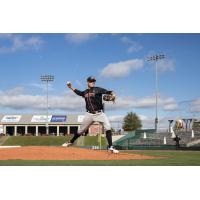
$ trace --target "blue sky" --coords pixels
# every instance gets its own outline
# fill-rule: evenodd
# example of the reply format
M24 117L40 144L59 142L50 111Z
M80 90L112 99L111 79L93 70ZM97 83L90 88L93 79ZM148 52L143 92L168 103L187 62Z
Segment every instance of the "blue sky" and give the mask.
M106 104L106 111L112 121L121 120L127 112L133 111L140 115L143 122L144 127L151 127L155 117L155 63L147 62L147 57L156 54L165 54L166 58L158 63L159 73L159 111L160 127L166 127L168 118L199 117L200 107L199 83L198 82L200 71L200 34L0 34L0 67L1 71L0 88L1 101L0 104L1 113L15 114L32 113L45 113L45 89L40 80L40 75L47 74L54 74L55 80L50 89L50 103L51 113L61 114L76 113L84 113L84 101L66 88L66 82L71 81L75 88L82 90L86 89L86 78L91 75L97 78L97 86L113 90L116 92L118 98L116 104ZM189 102L183 102L187 100L193 100Z

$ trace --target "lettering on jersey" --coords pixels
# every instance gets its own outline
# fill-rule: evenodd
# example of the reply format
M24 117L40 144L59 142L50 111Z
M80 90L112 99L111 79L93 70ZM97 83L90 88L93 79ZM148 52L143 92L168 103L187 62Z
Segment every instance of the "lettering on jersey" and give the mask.
M95 93L87 93L83 96L85 96L85 98L91 97L95 97Z

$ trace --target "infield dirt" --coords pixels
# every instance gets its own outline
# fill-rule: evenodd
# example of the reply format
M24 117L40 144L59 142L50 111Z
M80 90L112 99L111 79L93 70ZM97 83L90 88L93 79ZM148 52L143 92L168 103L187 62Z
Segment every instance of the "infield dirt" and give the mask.
M50 147L31 146L27 147L13 148L8 148L0 149L0 160L142 160L159 158L157 157L142 155L135 153L124 153L114 154L108 151L104 150L93 150L78 148L72 147L68 148L60 147Z

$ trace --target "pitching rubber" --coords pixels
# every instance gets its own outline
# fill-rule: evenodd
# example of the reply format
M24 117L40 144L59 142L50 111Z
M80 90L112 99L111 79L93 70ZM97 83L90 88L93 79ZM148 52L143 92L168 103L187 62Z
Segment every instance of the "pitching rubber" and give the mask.
M22 146L0 146L0 149L13 148L18 148Z

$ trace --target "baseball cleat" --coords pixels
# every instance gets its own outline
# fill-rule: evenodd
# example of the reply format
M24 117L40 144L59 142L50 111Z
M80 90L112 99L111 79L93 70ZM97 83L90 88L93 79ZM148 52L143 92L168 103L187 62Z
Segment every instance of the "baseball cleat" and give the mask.
M120 152L112 146L107 148L109 149L107 150L111 151L111 152L116 154Z
M64 147L68 147L72 145L72 143L71 142L67 142L61 145Z

